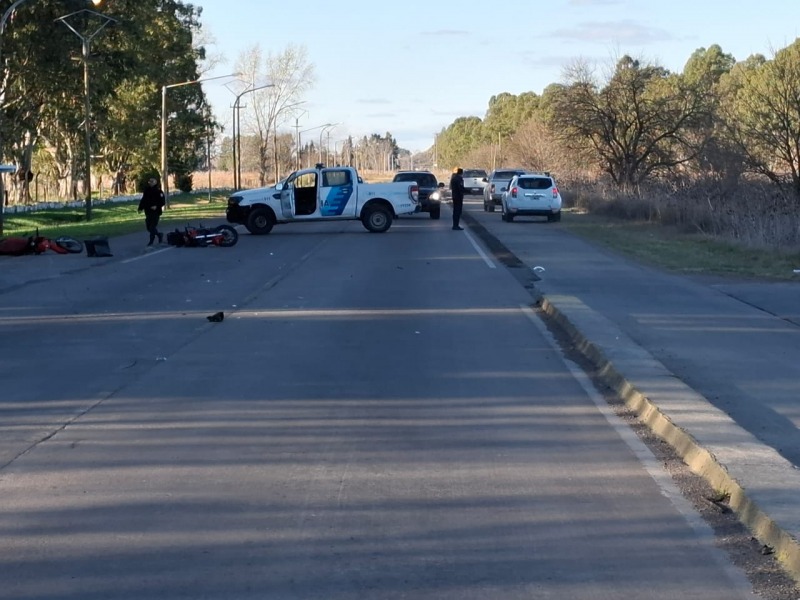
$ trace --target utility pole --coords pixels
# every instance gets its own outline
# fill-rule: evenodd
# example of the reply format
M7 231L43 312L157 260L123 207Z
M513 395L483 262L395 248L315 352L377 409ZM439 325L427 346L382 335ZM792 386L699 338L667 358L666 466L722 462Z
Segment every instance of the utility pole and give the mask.
M82 53L84 96L84 135L85 167L85 208L86 220L90 222L92 215L91 153L91 113L89 79L89 66L91 42L105 27L116 20L105 15L86 9L55 19L62 23L80 38L82 45ZM83 22L84 31L80 31L68 21L79 16ZM89 23L90 18L96 23ZM91 24L92 30L88 29Z
M296 157L295 170L300 170L301 155L300 138L300 132L299 117L296 117L295 121L296 137Z

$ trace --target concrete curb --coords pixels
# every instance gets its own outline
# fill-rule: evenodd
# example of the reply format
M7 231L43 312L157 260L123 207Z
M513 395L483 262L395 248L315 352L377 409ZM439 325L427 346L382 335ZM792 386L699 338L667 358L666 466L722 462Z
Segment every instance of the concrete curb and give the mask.
M792 491L800 488L800 474L789 462L734 423L729 417L683 383L609 321L588 308L575 297L557 296L541 296L541 308L569 338L580 353L596 367L603 382L616 392L652 431L671 445L692 471L701 476L717 490L730 495L729 505L758 540L774 549L776 555L793 579L800 583L800 545L796 535L800 501ZM699 436L716 438L705 444L692 431L692 422L699 427ZM662 388L649 394L642 390L649 386ZM748 484L755 468L758 481ZM740 461L725 461L721 454ZM610 347L608 339L615 341Z

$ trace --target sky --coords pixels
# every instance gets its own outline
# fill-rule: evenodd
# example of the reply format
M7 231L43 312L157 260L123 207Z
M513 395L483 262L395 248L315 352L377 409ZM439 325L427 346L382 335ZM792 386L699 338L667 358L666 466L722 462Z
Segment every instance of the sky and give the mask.
M316 74L313 86L303 99L305 113L292 116L280 129L294 132L295 118L305 136L320 136L318 126L328 123L338 124L326 131L322 140L333 145L351 136L391 133L400 147L417 153L433 146L435 135L459 117L476 116L484 119L491 97L501 93L542 92L549 84L563 82L564 67L579 59L595 64L601 77L624 54L659 64L678 73L695 50L717 44L739 62L758 52L768 57L800 38L800 0L495 0L491 2L440 0L296 0L194 0L190 3L202 9L201 24L212 43L206 43L208 53L219 61L203 78L234 73L237 56L256 45L265 53L281 54L290 44L303 46ZM224 79L202 83L218 120L230 131L234 93Z

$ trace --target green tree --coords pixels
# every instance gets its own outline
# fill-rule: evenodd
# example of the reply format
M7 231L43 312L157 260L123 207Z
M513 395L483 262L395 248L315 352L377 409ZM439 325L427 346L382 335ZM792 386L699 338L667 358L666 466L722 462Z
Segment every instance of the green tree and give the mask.
M701 86L710 92L720 81L723 76L730 72L736 62L733 55L724 53L719 45L715 44L707 48L699 48L691 55L684 67L683 75L687 83Z
M800 199L800 38L791 45L775 53L773 60L763 61L757 57L752 57L749 63L731 71L731 79L727 82L732 92L728 103L725 108L726 124L732 138L746 158L749 169L764 175L781 187L790 189L796 198Z
M205 50L193 44L194 34L199 30L201 9L175 0L114 0L95 10L115 19L113 26L106 27L92 42L89 68L92 139L92 154L101 156L107 168L115 172L124 164L140 164L158 168L161 86L198 78ZM27 156L42 157L41 148L49 154L48 169L69 180L78 177L86 161L81 141L84 116L83 70L80 59L82 41L56 18L71 14L71 23L80 31L85 24L89 34L95 25L84 0L27 3L16 10L3 37L5 66L2 81L1 150L5 159L27 166ZM168 112L170 139L169 166L184 170L195 161L186 155L187 142L196 137L192 128L198 120L209 120L207 107L201 86L187 86L186 90L169 94ZM201 156L202 139L192 150Z
M437 159L440 167L451 168L457 165L472 150L480 146L484 141L484 135L483 124L480 118L472 116L458 118L449 126L440 132L437 138Z
M682 76L686 85L694 87L705 104L702 111L705 115L705 120L698 120L695 129L686 133L686 139L697 151L696 165L699 173L727 176L734 183L742 172L742 160L730 142L720 118L720 105L723 94L723 80L737 63L733 55L724 53L719 45L714 44L708 48L700 48L693 53L685 65Z
M532 91L516 95L505 92L490 98L486 115L483 121L484 141L494 142L499 139L508 139L520 126L531 118L537 111L539 107L540 97Z

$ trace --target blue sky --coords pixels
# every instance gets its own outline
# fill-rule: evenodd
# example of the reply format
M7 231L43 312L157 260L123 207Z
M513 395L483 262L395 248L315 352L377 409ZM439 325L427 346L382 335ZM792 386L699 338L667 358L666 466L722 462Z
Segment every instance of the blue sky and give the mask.
M673 71L680 71L694 50L716 44L740 61L757 52L771 57L772 52L791 44L800 34L800 1L796 0L652 0L495 0L491 2L440 0L406 0L399 2L360 0L277 2L265 0L193 0L194 5L202 8L202 26L215 40L208 50L225 60L204 77L229 74L240 52L257 44L265 52L281 53L290 43L305 46L316 73L315 85L305 98L307 113L299 118L300 127L309 128L326 123L340 123L331 132L330 143L347 137L391 132L401 147L417 152L432 146L434 134L462 115L484 117L491 96L501 93L541 92L548 84L561 81L563 66L580 57L597 63L602 68L624 53L654 61ZM204 88L220 121L229 125L234 94L218 82L205 82Z

